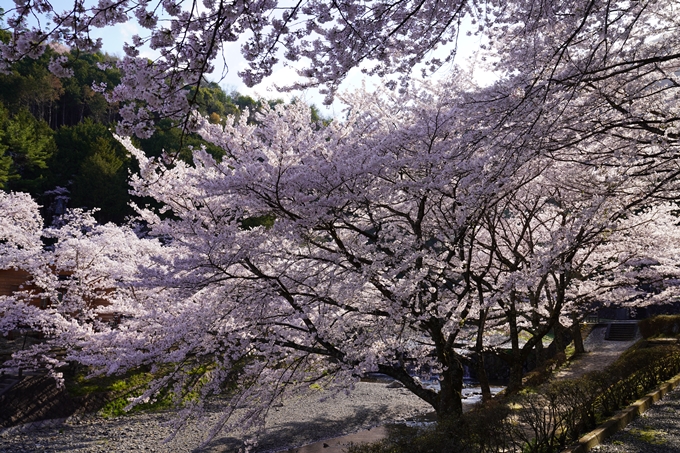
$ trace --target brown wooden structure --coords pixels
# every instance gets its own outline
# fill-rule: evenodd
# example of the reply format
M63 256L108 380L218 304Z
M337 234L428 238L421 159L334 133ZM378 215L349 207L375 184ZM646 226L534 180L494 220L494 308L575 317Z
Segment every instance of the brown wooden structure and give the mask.
M30 273L24 270L6 269L0 269L0 296L9 296L18 291L35 291L36 297L29 299L28 303L39 308L45 308L49 305L47 301L38 296L40 292L40 288L35 285L31 282L32 278ZM110 304L105 298L95 298L88 302L89 308L96 308L102 306L106 306ZM104 314L99 317L103 322L110 322L115 319L115 315L111 314ZM60 275L67 277L72 273L68 272L62 272ZM109 294L114 291L113 289L108 289L103 292Z

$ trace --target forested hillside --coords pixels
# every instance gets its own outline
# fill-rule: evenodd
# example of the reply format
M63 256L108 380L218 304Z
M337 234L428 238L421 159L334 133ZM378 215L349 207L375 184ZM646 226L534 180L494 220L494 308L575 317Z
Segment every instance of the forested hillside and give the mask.
M5 191L28 192L38 201L48 222L67 208L97 209L94 217L100 222L122 223L131 213L127 179L136 164L111 134L119 117L118 104L106 100L106 94L121 81L121 73L114 65L116 58L105 54L88 54L72 52L63 46L53 44L39 59L24 59L14 64L10 74L0 74L0 187ZM153 137L134 142L150 156L160 156L163 151L186 161L191 161L191 149L204 145L213 156L220 158L224 151L193 134L188 134L167 119L160 119ZM215 123L223 123L228 115L237 115L246 110L257 110L259 102L252 98L235 92L227 94L216 82L206 82L198 92L193 91L190 97L196 109ZM57 52L68 57L68 66L73 72L73 77L59 78L50 72L49 63ZM107 86L104 91L95 90L92 86ZM5 32L1 37L6 43L10 36ZM312 108L314 118L319 119L316 110ZM268 102L273 105L283 101L277 100Z

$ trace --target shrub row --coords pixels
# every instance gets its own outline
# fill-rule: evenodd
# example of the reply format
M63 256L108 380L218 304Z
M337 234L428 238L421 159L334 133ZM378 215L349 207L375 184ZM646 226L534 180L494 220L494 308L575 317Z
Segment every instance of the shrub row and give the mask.
M660 383L680 373L680 348L675 345L663 345L651 347L646 347L642 346L628 351L605 372L593 373L583 378L598 382L602 392L594 403L598 413L602 416L609 416L619 409L642 396Z
M524 453L550 453L559 451L575 441L585 432L593 428L607 417L644 395L662 382L669 379L680 372L680 348L670 345L647 347L643 343L624 354L604 372L595 372L578 379L551 382L534 393L519 396L516 404L522 408L515 412L519 427L524 426L524 430L518 430Z

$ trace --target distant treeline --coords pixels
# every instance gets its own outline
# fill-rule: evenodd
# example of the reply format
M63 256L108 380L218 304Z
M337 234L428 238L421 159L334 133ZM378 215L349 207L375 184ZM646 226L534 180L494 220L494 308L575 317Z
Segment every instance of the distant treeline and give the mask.
M99 210L95 215L97 221L121 223L132 213L127 179L136 164L113 137L119 106L106 100L104 95L92 89L93 84L105 83L109 91L120 82L121 74L115 65L116 58L106 54L85 54L72 52L57 44L50 46L40 58L34 60L26 58L13 65L11 74L0 74L0 190L29 192L43 206L43 214L48 222L67 207ZM203 145L216 157L221 157L224 151L202 140L197 134L186 134L169 120L160 119L155 134L149 139L134 141L150 156L159 156L165 151L187 161L191 159L191 149ZM252 112L260 107L262 102L236 92L226 93L216 82L206 82L195 95L190 95L196 109L214 123L220 123L229 115L240 115L246 108ZM51 59L58 54L66 55L74 75L69 78L58 78L47 69ZM320 120L317 109L311 106L313 120ZM7 42L9 34L0 30L0 39ZM284 102L282 100L266 101L271 105Z

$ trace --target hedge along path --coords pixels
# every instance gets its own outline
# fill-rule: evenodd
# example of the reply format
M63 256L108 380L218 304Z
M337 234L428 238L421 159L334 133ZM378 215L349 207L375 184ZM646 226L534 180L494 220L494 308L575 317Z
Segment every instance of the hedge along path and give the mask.
M680 373L660 385L657 389L647 394L613 416L595 429L586 434L580 438L577 444L562 451L561 453L585 453L601 443L606 439L624 428L639 415L650 409L652 405L680 384Z

